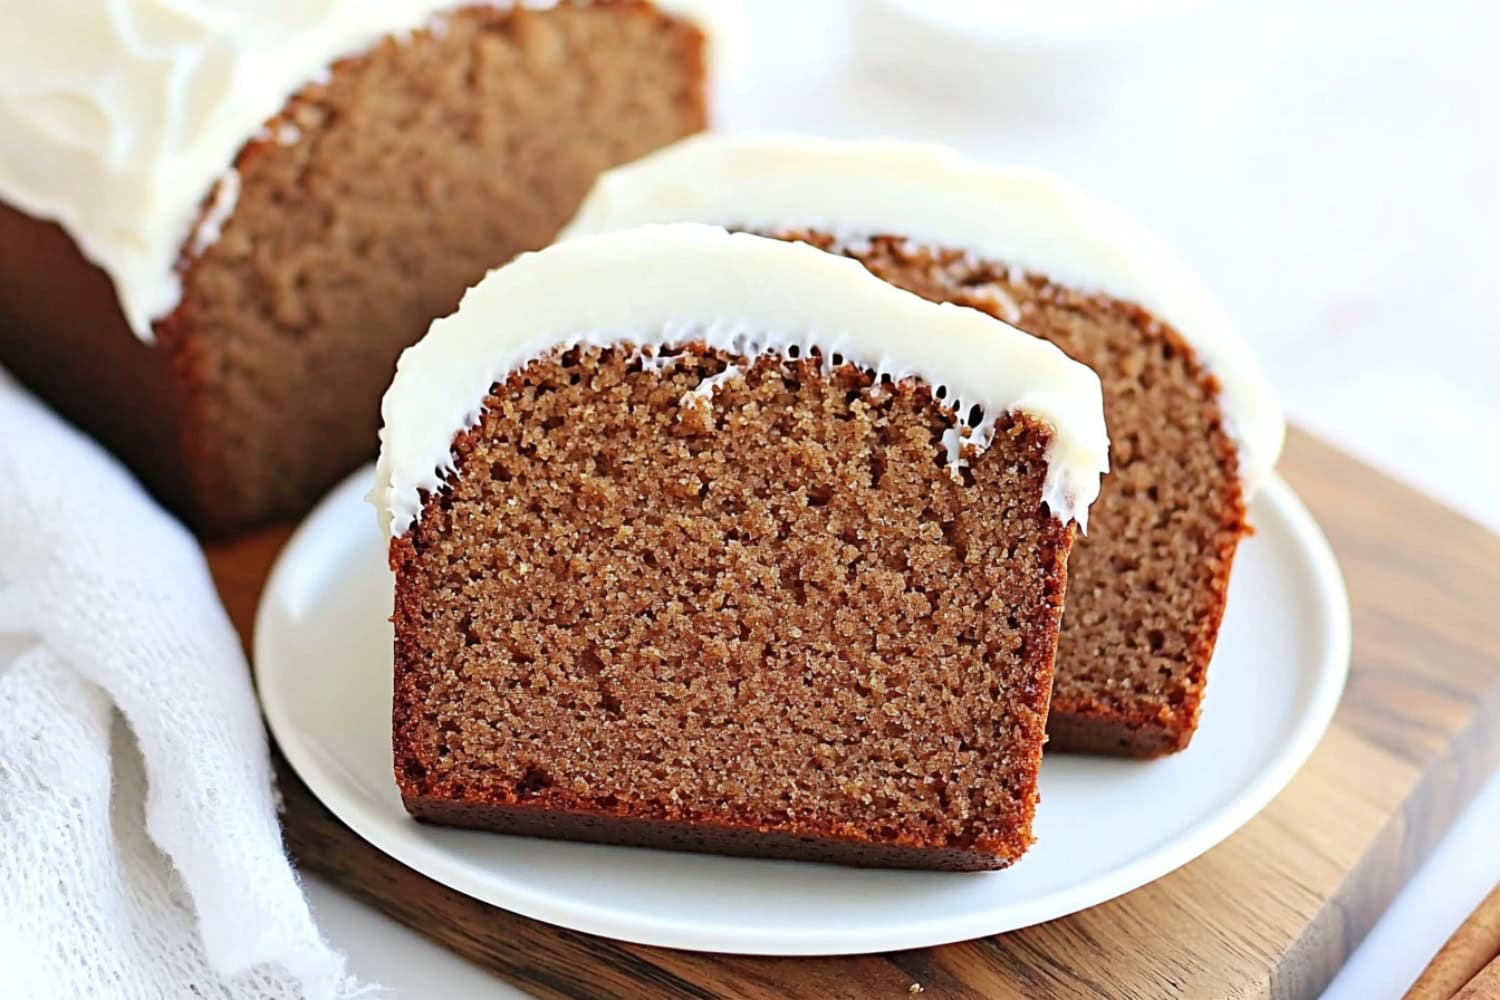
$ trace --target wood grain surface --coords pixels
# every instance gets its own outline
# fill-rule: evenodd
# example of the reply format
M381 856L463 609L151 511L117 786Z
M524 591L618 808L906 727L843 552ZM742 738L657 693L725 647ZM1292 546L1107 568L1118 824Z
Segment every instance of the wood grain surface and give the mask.
M511 982L544 997L750 998L760 1000L907 997L919 983L923 1000L978 998L1314 997L1320 992L1500 759L1500 538L1316 441L1294 431L1280 469L1322 523L1348 582L1354 619L1353 671L1334 726L1297 778L1263 813L1218 848L1153 884L1070 917L1014 933L942 947L854 958L770 959L698 954L626 944L562 930L476 902L420 876L365 844L323 809L288 768L281 766L288 842L299 863ZM210 561L231 615L247 641L260 586L287 532L282 528L210 552Z

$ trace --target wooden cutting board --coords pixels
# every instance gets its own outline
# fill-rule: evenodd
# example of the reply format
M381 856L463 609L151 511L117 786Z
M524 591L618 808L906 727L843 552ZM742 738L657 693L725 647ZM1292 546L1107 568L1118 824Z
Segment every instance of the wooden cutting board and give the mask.
M1332 729L1293 783L1256 819L1207 855L1153 884L1068 918L1010 934L941 947L854 958L770 959L698 954L626 944L563 930L482 904L436 884L374 850L333 818L283 765L287 839L299 863L524 989L545 997L751 998L765 1000L895 997L976 998L1316 997L1500 759L1500 538L1303 434L1293 433L1280 468L1328 532L1347 579L1354 617L1353 672ZM247 643L259 589L287 531L281 528L210 552L211 565L230 612Z

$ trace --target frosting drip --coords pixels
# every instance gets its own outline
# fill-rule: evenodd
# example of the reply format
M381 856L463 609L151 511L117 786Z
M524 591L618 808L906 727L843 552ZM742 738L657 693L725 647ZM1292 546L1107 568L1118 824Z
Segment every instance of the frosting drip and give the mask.
M796 357L818 353L826 365L851 363L894 380L920 377L955 415L955 426L943 439L951 462L959 461L963 443L983 449L1000 414L1022 411L1051 429L1044 499L1054 517L1083 524L1107 466L1108 449L1098 377L1048 343L1024 334L977 310L929 302L872 277L858 263L805 246L701 225L670 225L577 239L522 257L490 274L466 294L456 314L434 322L426 337L404 353L382 407L381 451L372 499L389 534L401 536L419 514L423 493L436 490L451 471L453 437L476 422L490 386L539 357L567 347L632 345L665 365L660 349L696 342L750 359L766 354ZM689 405L713 404L711 383Z

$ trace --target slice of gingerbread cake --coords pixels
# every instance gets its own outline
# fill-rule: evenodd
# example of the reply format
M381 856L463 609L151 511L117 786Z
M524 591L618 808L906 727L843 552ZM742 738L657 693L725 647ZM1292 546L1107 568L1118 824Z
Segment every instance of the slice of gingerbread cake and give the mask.
M1073 549L1049 730L1049 748L1148 757L1183 749L1196 728L1238 541L1247 533L1246 503L1274 466L1285 430L1275 396L1225 314L1195 277L1156 237L1105 203L1039 171L976 165L939 146L885 141L839 142L803 138L706 136L681 143L602 176L568 232L587 233L653 222L698 221L802 241L859 261L879 277L930 299L978 308L1056 345L1097 372L1103 385L1112 461L1085 537Z
M485 278L403 358L385 400L376 503L395 575L395 776L408 811L421 820L522 834L877 866L988 870L1014 862L1029 845L1069 547L1108 462L1099 379L1057 349L974 310L931 303L874 278L857 264L803 245L687 224L582 238L522 257Z

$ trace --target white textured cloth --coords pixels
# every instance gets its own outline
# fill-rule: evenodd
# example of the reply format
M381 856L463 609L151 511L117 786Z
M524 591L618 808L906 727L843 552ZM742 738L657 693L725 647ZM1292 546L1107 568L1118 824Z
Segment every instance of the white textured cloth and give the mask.
M67 998L338 998L363 992L345 973L344 959L322 941L281 844L266 742L242 652L194 539L154 503L114 459L47 411L0 372L0 753L0 994L20 1000Z

